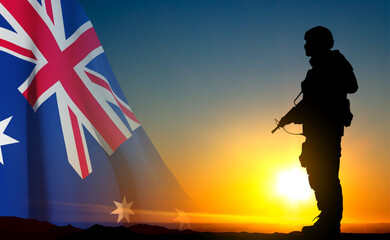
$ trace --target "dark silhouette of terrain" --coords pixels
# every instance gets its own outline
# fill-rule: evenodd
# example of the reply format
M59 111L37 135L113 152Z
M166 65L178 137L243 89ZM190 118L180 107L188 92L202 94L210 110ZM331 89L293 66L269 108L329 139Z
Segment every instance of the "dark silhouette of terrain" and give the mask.
M50 239L58 239L59 237L76 233L83 230L70 225L64 226L57 226L48 222L44 222L33 219L26 219L15 217L0 217L0 239L10 239L14 240L19 239L39 239L43 240Z
M188 230L182 230L169 229L159 226L153 226L144 224L140 224L128 227L121 226L119 227L109 227L100 225L96 225L84 230L68 225L63 227L57 226L47 222L43 222L33 219L25 219L14 217L0 217L0 239L10 239L14 240L21 239L59 239L66 240L70 239L74 240L81 239L127 239L144 240L185 239L196 240L200 239L223 240L306 240L300 232L294 232L287 234L279 233L269 234L240 232L242 233L227 232L225 233L199 232ZM390 233L384 234L356 234L342 233L339 240L386 240L390 239Z

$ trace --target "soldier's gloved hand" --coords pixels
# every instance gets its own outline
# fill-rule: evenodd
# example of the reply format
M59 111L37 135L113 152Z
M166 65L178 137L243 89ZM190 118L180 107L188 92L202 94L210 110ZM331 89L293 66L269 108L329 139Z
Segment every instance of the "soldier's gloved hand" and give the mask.
M287 118L283 117L282 117L278 125L279 127L283 127L288 124L290 123L285 119Z

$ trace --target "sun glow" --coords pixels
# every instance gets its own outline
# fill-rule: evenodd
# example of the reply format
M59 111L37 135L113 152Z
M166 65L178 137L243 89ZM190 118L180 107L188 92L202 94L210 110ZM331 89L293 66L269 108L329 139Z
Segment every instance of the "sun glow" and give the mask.
M294 201L307 200L310 198L312 192L309 184L307 175L304 170L296 167L279 173L278 177L277 186L277 190L279 194L284 196L290 200L290 201Z

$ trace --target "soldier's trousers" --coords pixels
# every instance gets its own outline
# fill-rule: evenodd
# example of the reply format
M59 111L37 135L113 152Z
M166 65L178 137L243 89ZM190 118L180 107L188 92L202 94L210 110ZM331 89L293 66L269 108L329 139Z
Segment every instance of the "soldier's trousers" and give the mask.
M336 137L306 138L306 140L302 146L302 153L300 156L301 165L306 168L309 178L309 182L312 189L314 190L318 208L321 212L320 218L325 219L333 223L340 223L342 218L343 204L342 190L339 178L339 172L341 152L341 137L335 136Z

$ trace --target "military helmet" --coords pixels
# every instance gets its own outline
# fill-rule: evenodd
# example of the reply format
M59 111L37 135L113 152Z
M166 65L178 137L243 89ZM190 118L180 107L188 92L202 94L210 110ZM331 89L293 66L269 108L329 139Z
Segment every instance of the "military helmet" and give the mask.
M305 40L309 40L315 42L317 46L320 46L325 48L330 49L333 47L334 43L333 37L331 32L330 30L326 28L321 26L317 26L317 27L312 28L306 32L304 38Z

